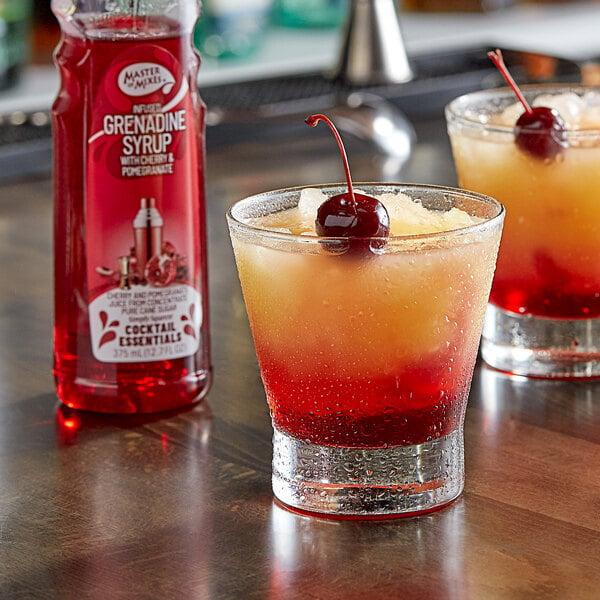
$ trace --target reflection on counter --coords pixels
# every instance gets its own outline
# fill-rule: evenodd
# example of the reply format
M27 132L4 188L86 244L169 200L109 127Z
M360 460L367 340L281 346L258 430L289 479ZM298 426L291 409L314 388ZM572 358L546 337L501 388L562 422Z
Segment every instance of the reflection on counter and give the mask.
M481 412L482 430L485 434L488 444L494 444L494 439L499 433L499 424L507 414L520 415L520 419L525 425L543 422L547 427L557 432L576 431L581 439L592 441L600 441L600 405L597 401L600 390L600 381L594 380L576 382L564 380L530 379L501 372L482 364L473 382L473 387L478 389L479 402L472 407ZM566 406L564 399L567 394L571 402Z
M393 598L460 598L472 566L468 562L470 549L465 546L461 533L464 529L465 509L463 498L434 514L396 520L397 527L387 530L383 543L390 553L385 576L375 582L373 577L372 549L381 532L383 521L347 521L342 528L339 521L298 515L273 502L269 516L270 580L268 599L292 598L294 591L302 590L305 597L312 598L326 597L332 600L355 600ZM407 555L414 561L409 569L405 566ZM415 573L428 573L431 577L423 578L415 577ZM333 580L327 575L333 572L340 574ZM351 579L348 573L355 573Z
M197 408L154 416L118 418L75 411L59 405L56 412L57 445L61 448L55 467L56 485L52 501L58 505L70 506L71 510L46 526L53 527L56 538L65 548L77 536L87 548L97 545L102 551L95 555L82 552L77 560L67 561L57 585L68 595L74 593L73 585L100 591L92 598L143 597L142 584L135 576L136 566L130 555L140 550L148 561L159 560L178 584L181 597L212 598L212 555L215 532L211 519L213 466L209 450L212 437L213 420L210 408L206 403ZM123 474L129 471L144 472L144 491L131 487ZM166 473L175 471L179 485L167 488L161 485ZM159 546L149 527L150 522L164 535L163 547ZM177 546L181 555L168 550ZM90 485L77 485L86 479ZM144 511L137 510L143 502Z

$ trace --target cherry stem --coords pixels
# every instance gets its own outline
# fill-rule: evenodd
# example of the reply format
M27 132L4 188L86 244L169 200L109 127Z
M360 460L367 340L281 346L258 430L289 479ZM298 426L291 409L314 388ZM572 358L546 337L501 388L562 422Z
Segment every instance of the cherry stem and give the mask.
M526 113L531 114L533 111L531 107L523 95L517 84L511 75L506 66L503 59L502 53L500 49L496 49L495 52L493 51L488 52L487 54L499 71L524 107Z
M342 158L347 184L349 194L353 203L356 204L356 199L354 194L347 155L340 135L333 123L328 117L322 114L315 114L307 117L305 121L309 126L314 127L322 120L328 125L334 135L338 145Z

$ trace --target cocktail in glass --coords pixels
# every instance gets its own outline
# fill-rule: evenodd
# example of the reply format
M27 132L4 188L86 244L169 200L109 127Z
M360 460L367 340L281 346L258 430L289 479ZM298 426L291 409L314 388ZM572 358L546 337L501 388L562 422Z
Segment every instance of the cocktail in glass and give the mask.
M433 510L457 498L463 487L463 420L504 217L503 208L495 200L481 195L443 187L393 184L355 184L359 189L385 203L391 218L390 238L357 239L316 237L312 221L297 208L301 195L315 194L315 188L272 191L241 200L227 214L239 274L274 429L273 487L276 497L286 505L311 512L356 517L409 514ZM434 232L421 233L423 213L428 213L436 223ZM318 186L327 198L345 191L342 185ZM388 199L401 191L407 204L390 208ZM403 211L420 213L412 221ZM407 225L396 226L406 215Z
M507 217L482 338L482 357L494 368L522 375L563 378L600 376L600 201L600 90L581 87L525 87L521 89L530 105L555 107L567 124L565 147L555 156L538 156L524 150L515 143L515 123L522 108L509 89L481 91L458 98L447 106L446 117L459 183L464 188L491 195L506 206ZM521 130L522 139L537 134Z

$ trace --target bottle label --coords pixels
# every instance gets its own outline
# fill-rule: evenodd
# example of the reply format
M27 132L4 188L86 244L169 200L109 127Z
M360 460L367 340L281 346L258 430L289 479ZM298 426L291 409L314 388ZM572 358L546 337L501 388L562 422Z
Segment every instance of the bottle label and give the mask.
M145 362L185 357L195 353L200 345L199 330L203 319L200 286L199 202L200 186L198 172L200 160L193 99L187 79L177 59L163 47L153 44L124 45L124 51L105 65L99 60L92 80L101 83L91 91L87 149L86 208L86 242L90 324L93 354L101 363Z

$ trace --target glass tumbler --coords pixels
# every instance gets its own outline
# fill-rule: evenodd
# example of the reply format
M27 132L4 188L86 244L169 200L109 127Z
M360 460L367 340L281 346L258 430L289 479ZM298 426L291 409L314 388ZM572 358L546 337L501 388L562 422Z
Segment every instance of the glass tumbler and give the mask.
M299 510L342 517L376 517L424 512L446 505L462 492L464 475L463 422L504 216L502 205L489 197L456 189L415 185L363 183L355 185L369 195L401 192L427 208L444 213L455 206L478 218L473 225L437 233L357 240L372 251L346 252L349 238L327 238L294 234L285 229L268 227L269 217L297 206L301 190L297 188L270 191L241 200L229 210L227 217L238 270L274 430L272 483L275 496L286 505ZM316 186L329 196L347 191L343 185Z
M556 105L567 122L578 121L578 130L567 129L567 148L554 157L523 151L515 142L515 127L502 125L499 115L518 101L509 89L488 90L465 95L451 102L445 110L459 186L490 195L506 206L507 216L489 306L484 325L481 349L484 360L493 367L514 374L547 378L580 378L600 376L600 210L600 90L578 86L524 86L522 91L530 104L543 95L538 103ZM516 123L518 112L514 112L512 122ZM521 136L536 135L522 132Z

